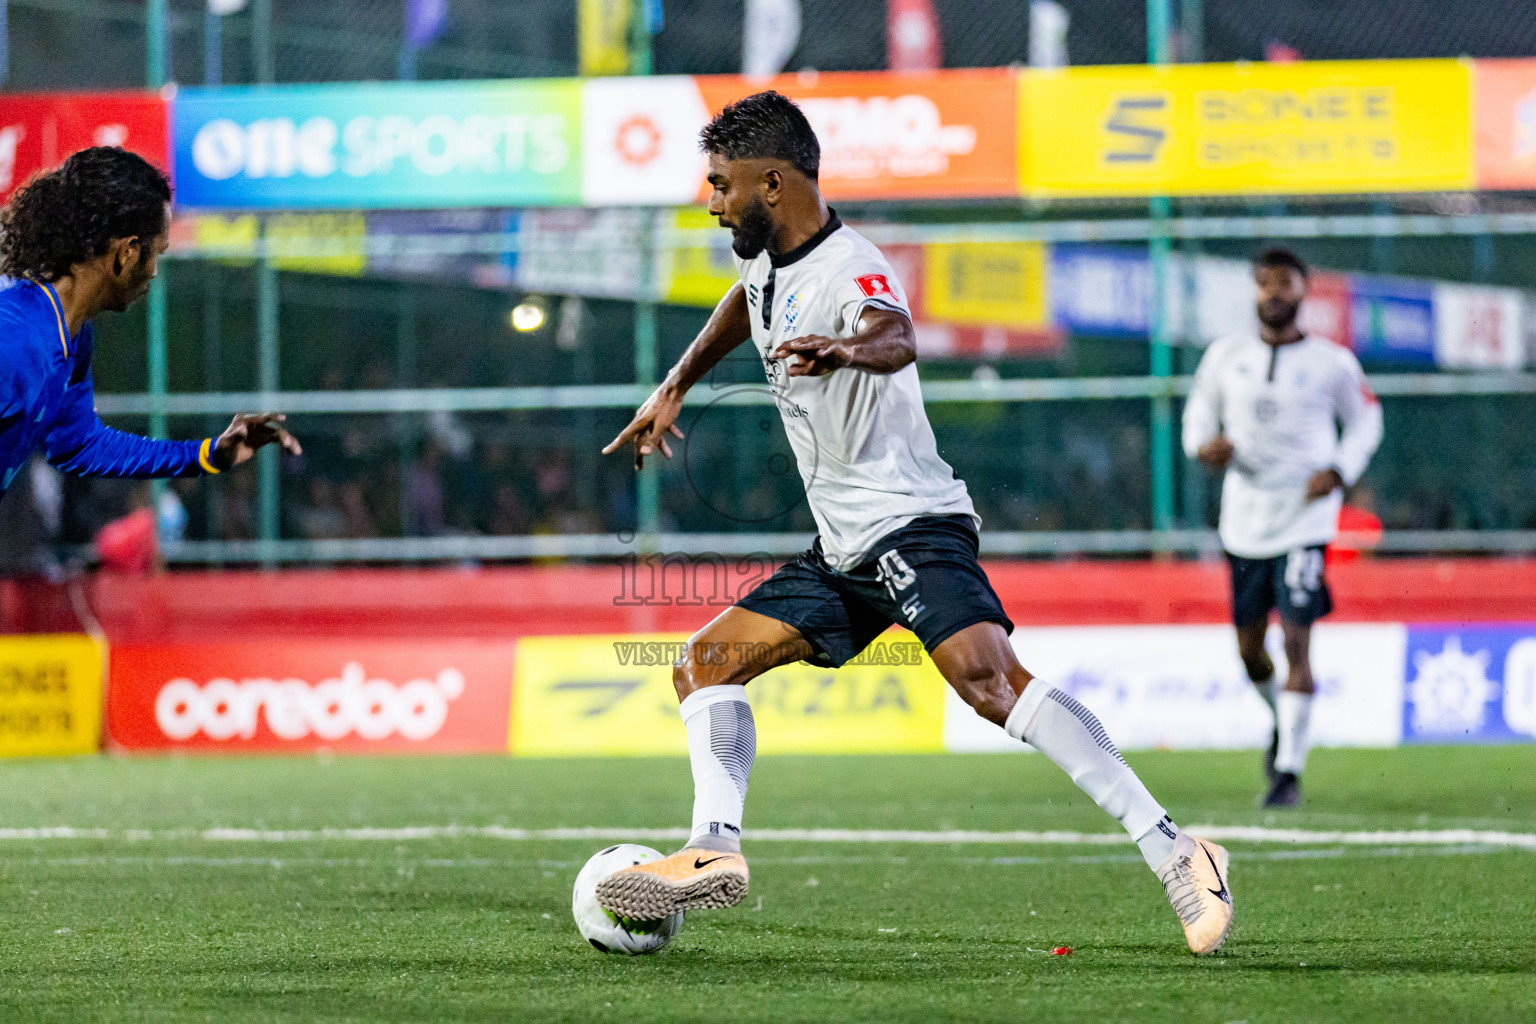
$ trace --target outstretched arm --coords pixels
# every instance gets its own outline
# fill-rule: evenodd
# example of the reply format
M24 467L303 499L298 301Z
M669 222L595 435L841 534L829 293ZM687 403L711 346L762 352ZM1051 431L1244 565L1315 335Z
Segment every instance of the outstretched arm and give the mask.
M905 313L871 304L860 315L855 332L848 338L809 336L786 340L771 353L773 358L789 360L787 368L789 376L819 376L844 367L880 374L893 374L916 360L916 339L912 323Z
M151 478L182 477L218 473L248 460L262 446L276 442L295 455L301 453L301 447L284 426L282 414L237 415L221 436L200 441L173 441L140 436L106 426L95 413L93 387L88 372L69 389L43 442L50 464L73 476Z
M684 435L675 425L685 393L729 353L750 337L749 311L742 284L736 283L717 306L707 323L663 381L641 407L628 425L603 450L604 455L611 453L627 442L634 441L636 470L642 466L644 458L659 449L664 456L671 458L672 452L666 438L668 434L681 439Z

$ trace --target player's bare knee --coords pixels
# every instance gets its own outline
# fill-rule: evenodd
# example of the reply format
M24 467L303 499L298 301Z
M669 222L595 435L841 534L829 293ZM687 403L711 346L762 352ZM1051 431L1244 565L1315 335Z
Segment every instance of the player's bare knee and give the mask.
M718 682L713 677L712 667L701 665L691 652L677 659L673 665L673 686L680 702L701 687Z
M1017 698L1005 672L999 668L985 665L968 666L949 681L961 698L983 718L997 724L1005 722Z

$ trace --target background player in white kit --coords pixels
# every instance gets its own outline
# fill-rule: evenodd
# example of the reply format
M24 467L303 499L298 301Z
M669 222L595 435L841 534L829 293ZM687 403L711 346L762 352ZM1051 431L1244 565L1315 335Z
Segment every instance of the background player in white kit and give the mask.
M624 918L654 920L685 909L734 906L748 888L748 867L740 851L743 806L755 750L755 726L744 684L773 666L802 660L835 668L853 658L895 621L917 633L947 681L982 716L1044 753L1129 832L1160 879L1195 953L1211 952L1225 940L1233 914L1224 849L1180 831L1123 760L1097 719L1077 701L1021 668L1007 639L1012 626L977 561L979 523L964 485L940 457L920 399L913 329L901 286L877 248L842 224L818 193L819 143L800 109L780 94L766 91L724 108L700 135L709 160L710 210L731 231L740 277L674 368L605 453L633 440L637 463L658 450L667 457L685 392L729 352L748 340L757 348L796 457L819 532L814 545L692 637L674 672L696 785L692 835L682 850L660 861L623 869L597 884L599 904ZM734 652L766 648L775 652L771 665Z
M1332 609L1324 572L1324 550L1335 537L1344 488L1359 480L1382 437L1382 413L1352 352L1329 340L1304 334L1295 322L1307 288L1307 268L1297 256L1285 249L1269 249L1254 264L1259 333L1230 336L1214 343L1202 358L1184 414L1183 443L1187 455L1225 473L1218 530L1231 567L1233 617L1245 670L1275 714L1275 733L1265 761L1270 784L1263 805L1290 806L1299 801L1299 777L1306 762L1311 704L1315 690L1309 655L1311 624ZM1288 669L1285 687L1277 692L1274 665L1264 646L1271 610L1279 610Z

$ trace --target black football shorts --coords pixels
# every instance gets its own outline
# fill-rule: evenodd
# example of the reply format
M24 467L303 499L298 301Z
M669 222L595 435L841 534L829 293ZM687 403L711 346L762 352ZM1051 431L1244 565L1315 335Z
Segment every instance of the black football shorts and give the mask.
M1235 626L1244 626L1267 619L1272 608L1277 610L1284 621L1300 625L1310 625L1333 610L1331 596L1324 573L1324 545L1297 548L1286 554L1270 558L1252 559L1228 554L1232 584L1232 613Z
M816 649L815 664L836 668L853 659L895 622L914 632L929 652L960 630L980 622L997 622L1011 633L1014 627L978 562L978 536L969 516L922 517L878 540L867 558L849 572L832 571L824 561L819 536L811 549L794 558L737 603L741 607L783 622L797 630Z

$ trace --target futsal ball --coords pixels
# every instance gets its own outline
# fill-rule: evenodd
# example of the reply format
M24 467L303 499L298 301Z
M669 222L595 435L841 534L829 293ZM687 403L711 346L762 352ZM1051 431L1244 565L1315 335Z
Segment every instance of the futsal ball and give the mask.
M619 844L600 851L587 861L576 878L573 890L572 907L574 919L580 934L600 952L636 955L655 952L666 946L682 928L684 916L682 911L658 921L639 921L622 918L602 908L596 898L596 886L603 878L626 867L661 860L663 855L654 849L634 844Z

